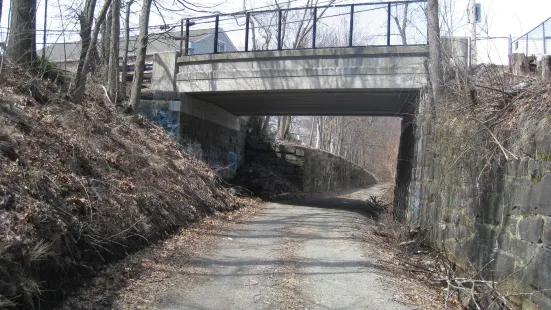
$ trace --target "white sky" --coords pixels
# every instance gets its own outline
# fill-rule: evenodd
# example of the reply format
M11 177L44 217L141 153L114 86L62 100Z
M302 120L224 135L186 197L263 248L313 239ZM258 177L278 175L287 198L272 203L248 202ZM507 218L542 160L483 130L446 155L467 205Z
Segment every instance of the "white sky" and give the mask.
M514 39L530 30L551 16L551 0L476 0L482 5L484 18L484 22L479 25L479 37L499 37L512 35ZM68 42L78 40L78 27L75 17L69 8L82 0L48 0L48 28L62 29L61 16L63 16L63 27L73 32L66 32L65 38ZM454 36L469 36L469 29L467 25L466 12L469 0L441 0L441 12L444 7L449 8L450 13L453 17ZM478 46L479 62L506 63L508 47L506 38L489 42L479 42ZM222 13L229 13L243 10L243 0L187 0L206 6L215 6L210 11L216 10ZM181 18L192 16L211 15L207 13L163 13L166 23L177 23ZM9 7L9 0L4 0L0 32L0 41L4 40L7 23ZM259 8L271 4L273 0L245 0L247 9ZM43 16L45 0L38 0L39 4L37 20L37 28L42 29L44 20ZM163 24L163 20L153 6L150 25L158 25ZM337 4L354 3L379 2L381 1L357 0L337 0ZM48 37L47 42L62 42L59 33L51 33ZM232 40L238 45L242 44L241 34L233 33ZM291 0L294 7L303 7L307 0ZM174 8L173 0L159 0L167 7ZM132 7L132 11L139 12L141 0L135 0L139 2ZM138 25L138 13L133 15L131 24ZM319 0L321 4L325 4L329 0ZM42 44L42 39L37 39L37 44ZM98 0L98 6L101 5L102 0ZM232 26L222 25L225 29Z

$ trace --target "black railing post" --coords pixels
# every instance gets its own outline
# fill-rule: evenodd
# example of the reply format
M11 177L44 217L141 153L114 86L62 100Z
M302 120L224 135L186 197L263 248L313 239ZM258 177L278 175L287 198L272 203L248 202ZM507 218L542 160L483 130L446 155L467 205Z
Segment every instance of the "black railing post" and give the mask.
M315 49L316 47L316 34L317 16L317 7L314 7L313 12L313 19L312 36L313 34L312 41L312 48Z
M190 20L186 18L185 33L185 53L184 55L189 55L189 47L190 29Z
M350 7L350 21L349 38L349 47L352 47L353 45L353 36L354 18L354 7L353 3Z
M391 7L391 3L388 3L388 7L387 9L388 13L387 18L387 46L390 46L391 44Z
M543 53L544 55L547 54L546 43L546 36L545 27L545 23L546 22L542 23L543 35Z
M181 19L180 28L180 46L179 53L180 51L180 56L182 56L184 51L183 49L184 37L184 27L183 23L184 23L183 19Z
M246 14L246 27L245 32L246 30L245 39L245 50L247 53L248 49L249 33L250 13L248 11Z
M215 19L215 23L214 44L214 48L213 52L214 54L218 53L218 40L219 22L219 15L216 15Z
M282 9L278 10L278 39L277 43L278 47L277 48L278 50L282 50Z

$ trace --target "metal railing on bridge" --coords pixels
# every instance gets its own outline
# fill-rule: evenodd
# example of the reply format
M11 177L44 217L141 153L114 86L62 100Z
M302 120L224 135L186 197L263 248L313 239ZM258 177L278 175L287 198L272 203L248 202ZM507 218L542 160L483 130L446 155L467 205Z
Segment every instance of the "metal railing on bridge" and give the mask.
M512 42L512 49L511 47L513 53L523 53L528 56L531 55L545 55L551 53L551 18L549 18L524 35L520 37Z
M400 1L293 8L281 8L270 10L242 12L182 19L180 46L181 55L278 50L337 47L380 46L407 45L427 45L427 22L425 12L426 0L414 0L412 1ZM205 35L209 30L214 33L214 38L207 40Z

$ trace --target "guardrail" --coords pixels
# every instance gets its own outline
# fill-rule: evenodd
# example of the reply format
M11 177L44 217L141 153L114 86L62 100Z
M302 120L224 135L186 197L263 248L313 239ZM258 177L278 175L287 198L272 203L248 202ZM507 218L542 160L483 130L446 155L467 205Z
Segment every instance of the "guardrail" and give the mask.
M427 24L425 12L426 0L415 0L413 1L400 1L293 8L282 8L270 10L242 12L189 18L181 21L181 30L180 49L181 55L218 53L239 51L280 50L310 48L371 46L414 45L427 45ZM212 47L205 48L205 42L194 42L192 32L198 32L202 29L214 29L214 37L211 43ZM235 45L229 37L239 42Z

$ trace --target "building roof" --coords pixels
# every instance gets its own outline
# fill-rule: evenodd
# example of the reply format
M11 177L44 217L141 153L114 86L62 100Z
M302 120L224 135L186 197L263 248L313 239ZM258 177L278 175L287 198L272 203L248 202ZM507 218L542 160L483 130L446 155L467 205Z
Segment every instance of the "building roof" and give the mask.
M146 54L150 55L163 52L178 51L180 50L180 31L171 31L173 32L151 33L149 34L148 45ZM46 47L46 57L51 61L55 62L72 61L76 61L79 59L81 47L81 41L76 42L70 42L53 44ZM198 29L196 30L190 30L190 42L194 42L202 39L214 32L214 29ZM129 41L129 57L135 56L138 45L138 36L130 36ZM121 38L119 53L119 57L123 57L123 49L124 39ZM36 53L41 54L41 50ZM220 29L221 33L224 30Z

